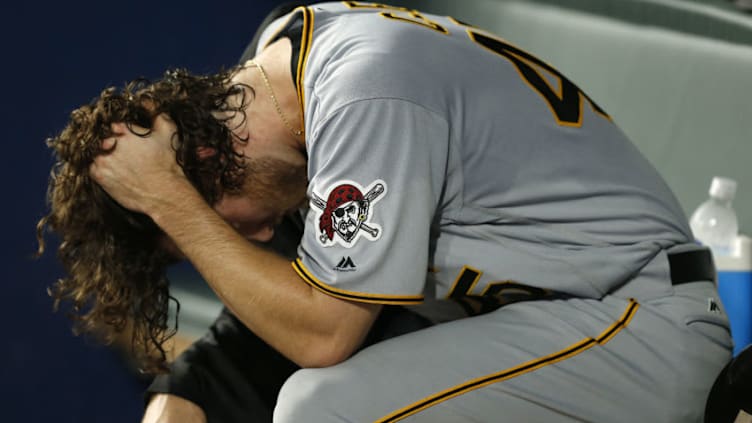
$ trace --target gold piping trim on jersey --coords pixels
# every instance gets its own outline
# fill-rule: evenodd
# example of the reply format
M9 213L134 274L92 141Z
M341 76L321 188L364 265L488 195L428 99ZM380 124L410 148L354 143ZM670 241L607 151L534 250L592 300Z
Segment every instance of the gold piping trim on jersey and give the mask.
M352 1L343 1L344 5L351 9L361 8L374 9L381 9L396 10L410 13L411 9L403 7L398 6L394 6L376 3L372 3Z
M291 263L297 274L307 283L318 290L328 295L347 300L369 303L402 305L407 304L420 304L424 299L423 295L416 295L408 296L381 294L373 294L348 291L333 287L324 283L319 280L308 271L299 257Z
M314 16L313 12L309 7L301 6L290 12L290 16L270 38L265 45L264 49L270 45L288 25L298 12L302 13L303 17L303 24L298 62L296 69L295 82L296 92L300 103L301 123L301 129L305 134L305 95L303 85L303 80L309 52L312 40Z
M303 132L305 133L305 95L303 82L312 40L314 23L314 12L308 7L303 6L295 9L295 11L301 10L303 14L303 21L302 36L298 61L296 77L296 87L300 105L300 111L302 119L301 124Z
M404 13L408 14L412 18L408 18L401 16L397 16L392 13L386 12L381 12L380 16L390 19L419 25L443 34L449 34L449 31L442 25L423 16L419 11L403 7L386 5L377 3L365 3L353 1L343 1L344 5L351 9L355 9L359 8L364 9L370 9L387 10Z
M295 7L290 14L290 16L269 39L264 46L266 49L279 35L289 25L291 20L295 19L295 15L299 12L303 14L303 27L300 38L300 52L298 52L298 64L295 71L295 90L298 95L298 101L300 104L300 116L304 117L300 121L301 130L305 133L305 93L303 89L303 77L305 74L305 69L308 62L308 54L311 49L311 42L313 38L313 10L305 6Z
M640 305L634 299L630 299L628 307L619 320L615 322L594 339L586 338L562 350L547 356L532 360L515 367L493 374L472 380L440 392L394 412L378 420L377 423L396 422L437 404L466 393L495 383L504 381L575 356L597 345L603 345L610 341L618 332L627 327Z

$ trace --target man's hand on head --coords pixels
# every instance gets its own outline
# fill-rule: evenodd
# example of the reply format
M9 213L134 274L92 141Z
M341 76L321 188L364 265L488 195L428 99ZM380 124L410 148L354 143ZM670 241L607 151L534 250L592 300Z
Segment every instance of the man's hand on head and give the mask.
M175 125L162 115L158 115L150 132L145 137L138 134L148 133L146 129L133 126L130 128L122 123L113 124L112 128L115 135L102 141L103 148L109 152L96 157L90 168L90 175L100 186L122 206L133 211L149 214L162 201L175 191L176 184L189 184L175 158L175 151L171 144L176 132Z

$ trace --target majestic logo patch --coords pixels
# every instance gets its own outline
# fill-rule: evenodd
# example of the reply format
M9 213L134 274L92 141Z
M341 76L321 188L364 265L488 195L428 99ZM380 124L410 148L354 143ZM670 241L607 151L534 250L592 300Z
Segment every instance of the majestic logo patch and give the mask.
M372 205L378 201L386 191L386 184L381 180L376 180L364 190L359 184L351 181L340 181L327 191L325 200L315 192L312 193L312 203L322 212L319 218L320 242L325 246L331 246L336 243L347 248L352 247L361 236L373 241L380 237L381 229L379 225L369 222L373 212Z
M349 256L345 257L343 256L339 263L335 266L334 270L341 271L354 271L356 270L356 266L352 260Z

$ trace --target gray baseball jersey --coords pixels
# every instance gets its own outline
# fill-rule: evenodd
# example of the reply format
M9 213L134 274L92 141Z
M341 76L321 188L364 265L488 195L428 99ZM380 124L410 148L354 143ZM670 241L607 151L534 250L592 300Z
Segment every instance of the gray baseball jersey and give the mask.
M294 14L283 33L297 27L301 34L294 75L304 109L311 203L297 267L316 287L343 298L388 303L418 302L426 295L446 297L457 282L472 281L462 292L479 294L506 280L597 299L619 285L664 248L691 239L682 211L661 179L607 115L575 85L550 66L498 37L443 17L413 14L400 9L345 2L313 6ZM272 40L280 27L272 24L268 32ZM352 198L338 192L351 189Z
M510 421L553 421L571 419L620 421L627 416L610 416L611 407L590 412L581 400L552 399L569 387L574 396L597 392L615 399L629 397L626 390L645 390L641 379L629 379L633 371L673 375L677 369L657 370L667 357L639 350L642 342L677 343L703 351L707 333L687 341L673 325L668 332L656 332L661 318L633 318L639 305L674 293L668 278L667 251L692 239L682 211L661 178L593 99L550 65L497 36L449 18L378 4L347 1L302 7L268 27L261 39L260 48L283 36L292 39L294 53L291 65L305 123L310 203L295 268L303 280L330 295L349 300L388 304L416 304L430 299L474 297L500 300L512 288L534 293L556 292L573 299L512 304L490 314L449 323L373 347L332 369L302 371L282 393L295 408L280 407L278 419L316 421L305 407L301 392L314 392L320 410L323 395L353 397L346 382L339 392L322 389L321 380L355 380L362 375L391 394L343 403L334 414L352 421L418 419L429 421L499 421L499 409L510 412ZM708 381L727 357L727 346L714 346L709 357L681 357L681 363L704 369L685 378L702 386L687 396L653 395L649 401L693 401L708 391ZM694 301L663 306L683 316L686 307L702 308L713 286L700 288ZM409 368L431 373L394 389L388 379ZM728 336L722 316L712 324L722 330L713 336L723 345ZM606 368L626 384L609 379L593 383L594 371L606 373ZM641 339L639 326L627 336L621 329L639 320L648 328ZM654 422L660 406L646 405L646 418ZM462 408L475 403L477 415ZM332 414L321 414L320 421L331 421ZM452 362L457 368L436 371ZM460 396L465 405L451 405ZM609 368L608 360L622 361Z

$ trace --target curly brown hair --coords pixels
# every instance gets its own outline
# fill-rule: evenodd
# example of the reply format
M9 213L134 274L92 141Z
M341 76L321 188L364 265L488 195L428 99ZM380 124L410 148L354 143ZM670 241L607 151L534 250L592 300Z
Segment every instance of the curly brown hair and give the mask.
M135 80L121 89L108 88L90 103L73 111L67 125L60 134L45 141L54 151L56 162L52 170L47 195L49 213L37 223L38 255L45 251L44 232L53 231L61 241L56 252L67 275L48 289L57 310L61 302L70 300L75 333L94 333L109 344L129 326L132 335L131 344L135 359L142 371L150 373L167 371L165 342L177 332L177 320L172 328L168 323L169 294L165 268L174 260L160 245L165 235L148 216L127 210L115 202L89 175L89 168L96 156L109 153L100 146L103 139L113 136L112 123L123 122L137 135L148 136L156 115L166 114L176 126L175 158L187 177L208 203L213 205L225 193L238 193L244 181L244 159L233 149L234 143L247 141L238 138L228 126L230 120L239 116L244 120L248 96L254 92L248 86L228 84L235 68L208 76L198 76L183 70L171 70L157 81ZM202 150L213 154L197 154Z

